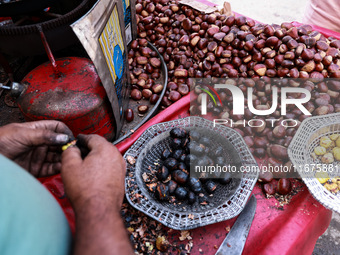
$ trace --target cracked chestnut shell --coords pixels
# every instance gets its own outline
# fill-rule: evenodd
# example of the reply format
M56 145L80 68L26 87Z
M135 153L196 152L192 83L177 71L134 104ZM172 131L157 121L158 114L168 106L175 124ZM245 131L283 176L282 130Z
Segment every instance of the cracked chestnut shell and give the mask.
M176 182L172 180L171 179L168 183L169 193L170 195L174 194L174 193L178 186Z
M158 183L156 188L155 195L158 199L162 201L167 200L168 200L169 196L169 190L168 186L163 183Z

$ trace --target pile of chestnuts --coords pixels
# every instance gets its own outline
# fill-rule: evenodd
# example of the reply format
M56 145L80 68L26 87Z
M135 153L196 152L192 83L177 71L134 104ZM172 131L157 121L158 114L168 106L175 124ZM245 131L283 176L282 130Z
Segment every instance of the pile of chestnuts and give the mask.
M147 101L152 105L156 104L159 99L164 87L161 83L157 82L161 76L161 61L156 52L149 47L146 39L137 39L132 41L130 45L131 49L128 54L128 58L130 74L131 86L130 98L141 103L137 108L139 114L144 114L148 112L149 106L145 102L141 101L143 99ZM126 110L125 115L127 122L131 122L134 118L134 111L130 108Z
M189 131L179 127L175 127L170 132L170 148L166 148L162 151L160 160L156 170L148 180L154 180L146 184L149 190L154 193L156 198L161 201L168 201L171 203L187 202L189 204L193 204L197 202L202 205L207 205L209 202L209 196L213 196L219 184L224 185L230 183L232 179L230 173L223 173L223 175L212 175L202 172L196 177L190 175L190 170L197 165L204 166L216 164L222 165L226 164L223 154L224 150L221 146L212 147L212 139L204 136L198 131L193 129Z
M228 16L219 12L208 14L202 13L175 0L137 0L136 5L138 37L146 39L155 45L167 64L169 77L167 91L162 99L162 107L167 107L187 94L189 85L188 78L252 78L255 82L235 84L246 94L248 87L253 87L254 91L253 103L256 109L266 109L272 105L271 98L272 87L298 86L309 90L312 96L309 102L303 104L312 115L324 115L340 111L340 82L336 80L330 80L326 78L340 78L340 41L335 38L325 36L308 25L296 26L288 21L281 24L261 24L243 16ZM297 120L299 124L295 127L286 128L281 125L282 116L278 110L267 118L276 121L274 125L265 124L259 128L245 127L240 125L235 128L243 137L254 155L259 158L267 158L268 165L277 166L288 166L292 164L288 158L287 149L299 125L307 117L298 109L289 109L286 118ZM244 116L234 114L230 105L226 107L214 107L219 118L231 119L235 122L257 118L265 119L264 117L254 116L246 106ZM227 93L219 94L231 103L233 98ZM305 80L299 85L289 80L300 78ZM277 84L271 84L270 78L275 79ZM296 93L295 98L302 96Z

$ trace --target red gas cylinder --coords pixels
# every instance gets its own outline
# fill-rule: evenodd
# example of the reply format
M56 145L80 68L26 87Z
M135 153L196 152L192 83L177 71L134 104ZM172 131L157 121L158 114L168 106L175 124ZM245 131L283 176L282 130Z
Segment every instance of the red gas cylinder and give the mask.
M59 120L65 123L73 132L76 137L79 133L88 134L97 134L102 136L111 141L114 137L115 133L115 128L113 114L106 92L100 81L100 79L92 62L88 59L75 57L69 57L56 60L56 64L60 75L56 75L50 61L39 66L26 75L22 82L27 88L20 96L17 101L19 107L27 121L48 119Z

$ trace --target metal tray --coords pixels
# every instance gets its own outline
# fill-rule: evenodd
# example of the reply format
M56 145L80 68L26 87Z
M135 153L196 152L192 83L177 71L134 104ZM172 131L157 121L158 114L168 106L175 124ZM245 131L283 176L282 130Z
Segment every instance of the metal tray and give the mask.
M154 45L148 42L148 46L158 53L157 54L161 61L162 65L162 73L160 78L156 82L163 84L163 89L160 95L159 99L155 105L150 104L149 100L143 99L137 102L131 99L129 103L129 108L132 108L135 114L134 116L134 120L130 123L125 122L124 126L122 128L121 134L119 138L112 143L117 144L127 138L131 135L147 121L151 118L156 114L162 99L165 93L167 88L168 78L168 72L166 64L162 56ZM149 112L145 115L141 117L136 114L138 112L137 109L140 104L140 102L144 104L149 106Z
M258 178L258 166L255 160L244 141L241 135L232 129L221 125L214 127L213 122L207 120L200 117L187 117L187 118L175 120L154 125L147 129L125 154L124 158L133 158L136 162L132 164L127 163L127 176L125 182L126 195L127 199L132 206L165 225L176 230L187 230L227 220L236 216L241 212L247 201ZM153 194L148 190L141 175L145 172L150 172L150 168L160 157L162 150L168 146L169 131L175 127L182 127L189 130L192 128L201 128L213 135L218 136L214 141L219 141L216 145L221 145L226 148L224 156L240 167L243 166L253 166L257 171L240 173L240 179L233 179L232 183L228 185L219 185L212 198L209 197L209 204L204 206L197 203L190 205L184 202L180 204L173 204L155 199Z

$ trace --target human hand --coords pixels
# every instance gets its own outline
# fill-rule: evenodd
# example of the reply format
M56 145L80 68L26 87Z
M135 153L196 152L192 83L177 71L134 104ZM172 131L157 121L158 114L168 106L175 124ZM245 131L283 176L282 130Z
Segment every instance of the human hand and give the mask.
M61 169L61 151L60 146L68 142L68 140L73 138L73 134L66 125L61 122L52 120L39 121L22 123L14 123L1 127L0 128L0 153L14 161L32 174L37 177L42 177L59 173Z
M84 205L99 206L113 205L117 213L120 210L124 195L124 182L126 170L125 161L116 147L112 144L106 141L106 139L97 135L78 135L78 143L87 148L89 152L86 157L82 159L80 149L75 146L69 148L62 153L62 169L61 173L66 193L76 211Z

